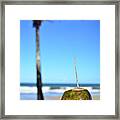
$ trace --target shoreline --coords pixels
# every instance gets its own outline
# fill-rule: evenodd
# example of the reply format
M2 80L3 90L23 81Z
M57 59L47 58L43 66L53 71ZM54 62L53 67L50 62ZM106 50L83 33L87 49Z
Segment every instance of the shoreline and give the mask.
M60 99L65 91L68 90L75 88L76 87L58 87L60 88L54 87L43 87L42 89L45 100L60 100ZM24 86L20 87L20 99L23 100L36 100L37 92L37 88L35 87L24 87L26 86L22 87ZM84 88L88 90L90 93L92 97L92 100L100 100L100 89L96 89L91 87L81 87L79 88Z
M61 97L63 96L44 96L44 100L61 100ZM21 96L21 100L36 100L36 96L35 94L34 98L30 97L31 96L27 97L23 97L23 99ZM93 95L92 98L92 100L100 100L100 96L98 95Z

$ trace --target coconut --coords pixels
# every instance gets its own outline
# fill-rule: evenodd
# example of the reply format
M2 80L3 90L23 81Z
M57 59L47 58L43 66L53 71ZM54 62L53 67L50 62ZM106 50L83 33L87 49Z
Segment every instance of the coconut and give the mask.
M75 89L71 89L64 92L62 97L61 100L92 100L91 94L90 93L87 89L81 88L73 88Z

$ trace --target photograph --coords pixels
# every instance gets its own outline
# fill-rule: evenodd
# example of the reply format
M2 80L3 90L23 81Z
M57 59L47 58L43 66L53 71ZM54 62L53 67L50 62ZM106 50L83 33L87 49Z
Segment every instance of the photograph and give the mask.
M119 78L118 68L119 34L119 3L111 1L112 2L92 1L90 2L86 1L80 1L72 2L74 1L55 2L51 1L13 2L3 2L2 23L2 50L4 58L1 65L4 65L2 69L3 71L1 84L2 96L1 100L3 118L12 119L84 119L101 119L105 118L108 119L117 118L118 114L118 107L119 103L118 98L119 91L118 76Z
M100 100L100 20L74 20L20 20L20 100Z

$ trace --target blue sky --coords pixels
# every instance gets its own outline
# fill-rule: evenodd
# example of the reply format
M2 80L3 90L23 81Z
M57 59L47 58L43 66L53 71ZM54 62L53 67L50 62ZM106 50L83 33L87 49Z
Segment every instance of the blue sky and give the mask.
M76 60L77 69L78 75L79 83L100 83L100 21L98 20L55 20L51 21L47 20L49 21L43 21L39 31L40 33L40 50L41 64L42 82L45 83L76 83L75 79L74 64L74 57ZM23 83L36 83L36 47L35 28L33 28L33 25L32 20L21 20L20 23L20 82Z

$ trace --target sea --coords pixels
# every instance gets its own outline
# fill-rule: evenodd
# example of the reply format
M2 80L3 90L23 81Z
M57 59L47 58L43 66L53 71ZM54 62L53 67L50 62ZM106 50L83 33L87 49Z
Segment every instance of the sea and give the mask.
M47 100L60 100L60 97L63 95L64 91L71 89L76 87L76 84L58 84L48 83L44 83L42 86L43 95L46 101ZM37 100L37 88L35 83L20 83L20 100ZM88 89L88 90L93 97L93 98L98 99L100 99L100 84L80 84L79 86L84 88Z

